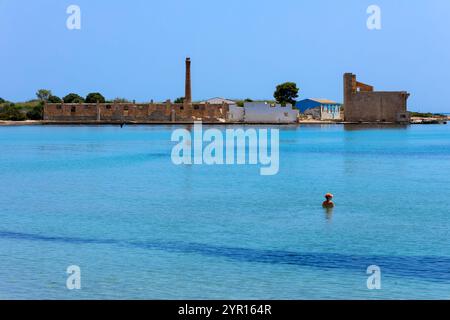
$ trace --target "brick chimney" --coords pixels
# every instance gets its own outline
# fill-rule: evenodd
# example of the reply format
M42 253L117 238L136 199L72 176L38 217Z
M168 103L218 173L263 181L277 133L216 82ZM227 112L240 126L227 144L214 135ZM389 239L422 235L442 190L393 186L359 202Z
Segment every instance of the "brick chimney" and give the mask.
M190 104L192 103L191 84L191 73L190 69L191 65L191 61L189 57L187 57L186 60L186 68L185 91L185 101L184 99L185 104Z

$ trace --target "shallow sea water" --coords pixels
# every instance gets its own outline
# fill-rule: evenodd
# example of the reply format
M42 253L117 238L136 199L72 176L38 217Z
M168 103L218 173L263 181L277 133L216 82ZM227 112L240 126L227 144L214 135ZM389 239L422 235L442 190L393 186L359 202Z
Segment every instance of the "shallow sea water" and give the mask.
M271 127L280 129L280 172L274 176L260 176L258 166L175 166L171 160L171 134L178 126L36 126L0 127L0 299L355 299L450 299L450 202L446 199L450 193L450 125L393 127L371 127L332 125ZM70 291L66 287L66 268L71 265L80 265L82 289ZM381 268L382 290L368 290L366 268L376 264ZM320 205L326 192L334 192L336 208L327 214Z

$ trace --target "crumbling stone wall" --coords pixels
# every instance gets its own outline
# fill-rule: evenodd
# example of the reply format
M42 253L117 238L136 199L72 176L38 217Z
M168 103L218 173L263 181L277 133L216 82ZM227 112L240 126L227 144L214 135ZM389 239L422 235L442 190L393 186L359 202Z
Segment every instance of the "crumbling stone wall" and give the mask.
M189 122L199 120L207 122L225 122L229 110L229 106L225 104L221 105L199 104L188 104L184 103L176 104L169 102L165 103L135 104L130 103L110 104L106 103L102 104L88 104L84 103L80 104L46 104L44 108L44 120L50 121L83 122L97 121L102 122L168 122Z
M344 113L345 121L352 122L405 122L409 121L409 115L407 111L407 101L409 94L404 91L396 92L374 91L372 86L356 81L356 75L347 72L344 76Z

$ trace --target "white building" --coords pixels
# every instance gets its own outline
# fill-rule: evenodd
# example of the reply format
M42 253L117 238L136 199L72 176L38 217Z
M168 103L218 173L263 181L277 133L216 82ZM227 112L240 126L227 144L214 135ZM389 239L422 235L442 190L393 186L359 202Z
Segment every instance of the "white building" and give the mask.
M288 103L285 107L279 104L271 104L267 102L244 102L244 122L247 123L296 123L299 115L299 111L297 109L293 109L292 105Z
M231 122L256 123L296 123L300 112L289 104L283 106L279 104L271 104L271 103L262 101L258 102L245 102L243 107L237 106L235 101L223 98L213 98L200 102L203 104L218 105L227 104L229 107L229 111L227 115L227 120Z
M215 97L204 101L201 101L200 104L207 104L205 103L216 105L221 105L223 104L232 105L236 104L236 102L232 100L227 99L219 97Z

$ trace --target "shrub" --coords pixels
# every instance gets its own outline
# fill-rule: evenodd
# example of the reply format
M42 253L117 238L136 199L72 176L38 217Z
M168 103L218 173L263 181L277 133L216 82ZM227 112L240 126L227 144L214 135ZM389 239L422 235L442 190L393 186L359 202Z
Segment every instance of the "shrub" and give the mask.
M62 101L62 99L56 96L52 95L48 98L48 102L51 103L61 103Z
M73 93L71 93L67 95L63 98L64 103L82 103L84 102L84 98L83 98L77 94Z
M183 97L178 97L180 98L176 98L174 102L174 103L179 104L184 103L185 98Z
M130 101L125 98L122 98L118 97L116 98L111 102L116 103L129 103Z
M93 93L89 93L86 98L85 101L87 103L105 103L105 99L104 96L97 92Z
M1 110L0 111L0 120L19 121L21 121L26 120L26 116L17 108L16 108L14 104L8 104L4 106L3 106Z
M27 111L26 117L31 120L42 120L43 118L43 106L42 104L38 104L40 105L34 107L33 109L28 112Z

